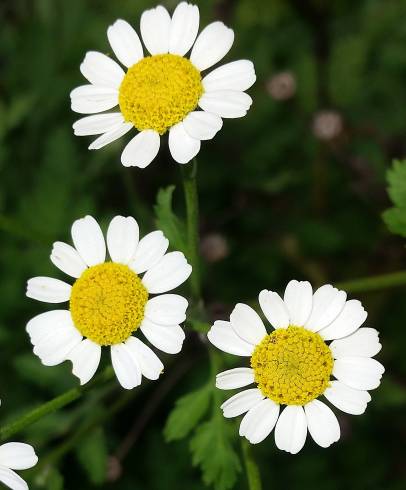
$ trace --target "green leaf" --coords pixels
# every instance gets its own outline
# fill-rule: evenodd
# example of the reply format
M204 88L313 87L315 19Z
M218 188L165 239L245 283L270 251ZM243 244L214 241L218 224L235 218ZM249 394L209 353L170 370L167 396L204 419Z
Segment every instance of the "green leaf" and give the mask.
M208 485L213 485L216 490L227 490L233 487L237 479L237 475L241 470L241 466L239 458L232 444L232 440L235 435L235 427L228 422L219 414L215 414L211 420L199 426L194 435L190 443L193 465L200 466L203 474L203 481Z
M383 219L387 226L389 230L394 234L398 234L406 238L406 208L392 208L385 211L382 215Z
M107 455L108 455L105 437L103 429L97 428L90 433L87 437L82 440L76 450L78 459L80 463L88 475L90 481L96 485L101 485L106 480L107 466Z
M391 199L395 206L400 207L406 207L406 160L394 160L392 168L387 171L387 180L389 185L388 190L389 195Z
M209 386L206 386L201 389L190 393L178 399L174 407L167 420L164 430L164 436L168 442L181 439L188 435L191 430L195 427L207 411L209 404L211 391Z
M385 211L382 215L384 221L392 233L406 237L406 160L401 161L395 160L391 169L387 170L388 193L394 205L395 206Z
M159 189L157 196L157 202L154 207L156 218L156 224L159 229L163 231L173 248L181 251L186 252L186 238L185 225L175 214L172 207L172 202L175 186L172 185L164 189Z

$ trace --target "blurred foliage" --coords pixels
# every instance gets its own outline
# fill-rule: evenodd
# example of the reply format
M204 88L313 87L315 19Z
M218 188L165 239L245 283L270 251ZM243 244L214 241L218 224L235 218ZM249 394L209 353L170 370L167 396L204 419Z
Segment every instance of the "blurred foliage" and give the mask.
M215 233L227 243L227 255L216 261L202 250L204 297L211 319L225 318L238 300L253 303L262 288L281 290L290 278L306 278L316 285L405 269L404 238L390 234L380 215L391 206L386 190L385 175L392 159L406 156L406 1L398 0L323 1L319 0L199 0L202 26L218 18L232 26L237 38L226 60L246 58L254 60L259 80L250 92L255 102L246 118L227 121L215 140L203 143L199 159L202 240ZM145 170L122 168L119 157L125 138L95 153L87 150L89 139L74 137L71 127L77 117L69 110L69 90L83 83L78 67L87 49L110 53L105 30L116 18L125 18L137 27L142 10L156 4L150 0L3 0L0 4L0 273L1 420L3 424L76 384L68 364L45 368L33 354L24 327L28 318L49 308L24 298L25 279L35 275L63 276L48 261L53 240L68 240L71 223L80 216L93 213L105 226L114 214L135 215L144 234L159 226L181 247L184 215L179 170L164 144L158 158ZM239 471L241 455L237 428L221 418L213 387L202 393L210 376L206 345L201 334L189 330L183 354L175 358L164 356L165 372L159 382L145 384L114 413L112 407L124 395L115 382L95 390L67 408L33 425L17 438L34 444L44 465L23 474L33 489L105 488L163 490L174 488L202 489L201 465L205 483L215 482L217 488L248 488L244 473ZM405 287L360 295L369 313L368 324L381 331L383 350L378 356L388 370L364 417L339 414L343 438L327 451L308 441L302 453L293 457L277 450L271 437L252 450L267 488L340 490L350 488L400 490L404 484L401 438L405 403ZM396 208L383 216L391 229L405 237L404 212L405 166L399 161L388 174L391 198ZM97 415L104 423L85 432L82 428ZM235 360L223 358L224 367L233 367ZM178 1L169 0L162 2L172 10ZM190 364L181 370L182 359ZM198 318L193 325L204 326Z

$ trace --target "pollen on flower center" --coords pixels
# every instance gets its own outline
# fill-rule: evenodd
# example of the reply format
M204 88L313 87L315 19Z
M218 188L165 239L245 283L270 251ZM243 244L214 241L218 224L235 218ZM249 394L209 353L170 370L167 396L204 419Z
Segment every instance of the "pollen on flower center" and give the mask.
M309 331L302 327L290 326L286 329L278 329L266 336L256 347L251 358L251 366L254 371L255 381L263 395L280 404L293 405L304 405L322 394L329 385L330 376L333 368L333 359L330 349L325 343L319 334Z
M116 344L125 341L140 325L144 316L144 311L148 298L148 293L137 274L132 271L128 266L116 263L107 262L91 267L83 272L73 285L70 300L70 310L74 324L81 334L96 343L103 346Z
M124 118L128 122L132 122L139 131L150 129L157 131L162 136L169 128L183 120L187 114L195 109L203 92L200 71L187 59L178 55L168 54L162 54L144 58L129 68L121 84L119 91L119 105Z

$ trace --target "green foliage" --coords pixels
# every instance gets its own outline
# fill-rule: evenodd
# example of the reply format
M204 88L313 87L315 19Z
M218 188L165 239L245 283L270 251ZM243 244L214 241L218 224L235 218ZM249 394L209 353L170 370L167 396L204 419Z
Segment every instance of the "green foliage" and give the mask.
M99 485L103 484L106 478L107 470L107 446L104 432L102 428L97 428L81 440L81 442L76 451L78 459L88 476L90 481L95 485Z
M206 413L210 403L212 390L211 386L207 385L200 389L187 394L177 400L174 408L171 412L167 420L164 431L165 438L168 442L181 439L187 436L202 418Z
M241 470L241 465L237 454L233 446L233 442L236 437L235 427L227 421L223 417L218 407L211 419L198 427L190 443L193 459L193 465L201 467L204 482L208 485L213 485L216 490L227 490L233 488L238 474Z
M185 234L185 225L175 214L172 207L173 194L175 190L175 186L171 185L166 188L158 190L157 201L154 207L156 218L156 225L158 229L162 230L168 239L172 248L185 252L186 251Z
M383 212L383 219L391 232L406 237L406 160L395 160L391 169L387 170L388 193L394 205L395 206Z
M334 102L339 104L344 107L357 103L362 94L362 87L367 56L367 41L362 36L356 35L343 38L338 40L334 46L331 58L329 74L332 96Z
M239 458L233 446L236 438L235 428L222 416L219 406L220 402L211 379L209 382L201 388L185 395L176 401L175 407L169 415L164 431L166 441L172 441L182 439L191 433L195 429L190 440L190 450L192 454L193 465L201 468L204 483L211 485L217 490L227 490L233 487L236 481L238 473L241 469ZM209 407L210 401L213 405L213 412L210 419L197 426L198 422L203 418Z
M63 490L64 488L64 480L62 475L58 469L56 468L51 468L47 476L45 484L45 489L48 490Z

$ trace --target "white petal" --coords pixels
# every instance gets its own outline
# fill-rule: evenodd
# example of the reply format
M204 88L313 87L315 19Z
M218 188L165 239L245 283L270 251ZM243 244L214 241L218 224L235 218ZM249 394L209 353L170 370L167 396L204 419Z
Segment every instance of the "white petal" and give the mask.
M251 87L256 82L256 76L254 66L252 62L247 60L239 60L228 63L217 68L203 78L202 82L205 92L223 90L244 91Z
M71 233L73 242L77 250L84 261L89 266L96 265L105 261L106 253L106 246L102 231L96 220L90 215L75 221L72 226Z
M223 118L239 118L245 116L252 103L252 99L248 94L238 91L222 90L203 93L198 103L199 107L208 112L216 114Z
M153 55L167 53L169 48L169 40L171 21L168 11L162 6L157 6L157 7L143 12L140 23L141 34L144 44L149 52Z
M371 390L376 388L379 386L382 375L384 372L384 367L379 362L374 359L365 357L347 357L335 360L332 374L346 385L359 390Z
M334 340L329 346L335 358L353 356L368 357L372 357L380 351L382 346L379 342L379 334L377 330L370 328L361 328L349 336L338 340Z
M333 405L344 412L355 415L359 415L365 412L368 402L371 401L371 397L368 392L352 388L339 381L331 381L330 385L323 394Z
M314 441L321 447L326 448L340 439L340 427L337 418L331 409L326 405L320 401L315 399L304 406L305 413L309 432Z
M139 38L136 32L129 23L123 20L119 19L107 29L107 34L109 42L118 60L125 66L129 68L143 58L143 49Z
M302 407L300 406L291 405L286 407L281 414L276 425L275 432L275 442L278 448L292 454L296 454L301 450L305 443L307 432L307 423L305 414Z
M262 290L259 295L259 301L261 308L265 315L267 319L275 329L280 328L287 328L289 325L289 316L284 302L280 296L276 293L268 290Z
M257 345L265 337L267 333L262 321L258 314L253 309L247 305L240 303L235 306L235 307L230 316L231 325L237 335L247 342L253 345Z
M83 75L92 85L103 86L111 88L118 89L125 75L123 70L116 62L107 56L99 52L92 51L87 53L80 67L80 70Z
M161 260L168 248L169 242L162 232L158 230L148 234L140 240L134 256L128 266L138 274L140 274L151 268Z
M151 380L155 380L159 378L160 375L163 371L164 367L162 363L156 354L146 345L142 341L132 336L126 341L126 346L131 350L133 354L136 358L140 367L142 375Z
M227 353L240 356L251 356L254 349L253 345L245 341L240 337L236 333L229 322L217 320L208 332L208 339L217 348Z
M221 118L219 116L203 111L194 111L189 113L183 121L184 128L189 135L193 138L199 140L209 140L213 138L222 127L223 123Z
M180 352L185 338L185 334L182 328L178 325L168 326L164 326L156 324L147 319L144 319L140 327L141 330L150 343L158 349L169 354L176 354Z
M169 44L169 52L176 55L184 56L191 48L196 38L199 27L199 10L197 6L183 2L179 3L174 12L172 17L170 29Z
M222 59L228 52L231 48L234 40L234 33L232 29L228 28L221 22L217 21L210 24L200 33L194 45L190 58L191 62L201 71L202 71L212 66Z
M144 315L153 322L162 325L175 325L184 322L186 318L186 310L188 306L188 301L182 296L174 294L163 294L149 299L146 305Z
M5 485L12 490L28 490L28 486L26 482L22 478L9 468L0 465L0 481Z
M284 301L290 317L290 324L296 326L303 326L309 317L312 309L312 288L309 282L292 280L288 284L285 290L284 297Z
M72 277L77 278L82 274L87 267L78 253L75 248L65 243L61 242L54 242L51 256L51 260L55 266L68 275Z
M192 267L188 263L183 253L176 251L167 254L155 265L148 270L143 277L142 282L150 294L158 294L166 292L176 288L188 279L192 271Z
M88 147L89 150L95 150L100 149L105 146L115 141L120 138L134 128L133 124L129 122L125 123L120 123L94 140Z
M38 315L34 317L27 323L26 330L30 337L31 343L34 345L40 342L45 337L54 331L66 328L70 328L72 326L71 313L67 310L53 310Z
M71 292L71 286L63 281L57 279L46 277L35 277L27 280L27 289L26 293L27 297L43 302L54 303L61 303L69 300Z
M47 318L43 328L38 327L39 321L37 316L34 325L27 324L27 331L30 333L36 330L35 334L30 334L32 343L34 344L33 353L39 357L44 365L51 366L59 364L67 359L70 353L82 340L82 336L73 324L69 311L59 311L57 316L54 311L55 324L51 325L51 317Z
M175 161L182 164L188 163L191 160L197 155L200 150L201 145L200 140L193 138L186 130L183 122L181 122L170 128L168 141L171 154Z
M249 410L243 418L241 422L239 432L240 436L245 436L250 443L255 444L262 442L270 433L273 429L279 416L280 406L271 400L266 398Z
M305 328L312 331L317 332L330 324L334 321L343 309L346 302L346 293L337 289L330 285L324 285L316 290L313 296L313 304L310 316L305 325Z
M118 89L92 85L83 85L85 86L80 86L71 91L70 95L71 99L71 107L73 111L85 114L91 114L106 111L118 105Z
M73 124L74 134L78 136L96 135L99 134L106 133L120 124L125 122L123 117L121 113L108 113L104 114L97 114L85 117L78 120Z
M110 223L107 234L107 245L112 261L117 263L128 264L134 255L135 254L139 239L139 227L137 221L132 217L115 216Z
M68 359L72 362L73 366L72 373L79 378L81 386L85 384L92 379L100 363L101 355L101 346L93 342L89 339L85 339L76 346L69 354Z
M240 415L246 412L259 403L264 397L258 388L251 388L253 389L248 389L236 394L224 402L221 406L223 413L224 417L229 418L235 417Z
M124 389L132 389L141 384L141 379L142 379L140 367L136 359L130 350L125 344L122 343L111 346L111 358L114 371L119 382Z
M0 466L4 466L11 469L16 470L23 470L31 468L37 464L38 458L32 446L24 443L14 442L10 442L0 446Z
M126 146L123 151L121 157L121 162L125 167L134 166L145 169L154 159L158 153L160 145L160 136L155 130L144 130L136 135Z
M365 321L367 317L367 313L364 309L360 301L356 300L347 301L343 309L336 319L329 325L325 328L319 331L319 333L324 340L329 340L338 339L349 335L359 328Z
M253 369L249 368L234 368L217 374L216 379L216 387L220 389L226 390L239 388L244 387L254 382L254 373Z

